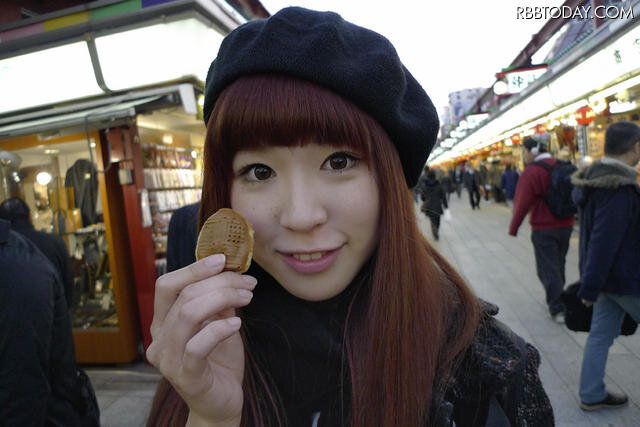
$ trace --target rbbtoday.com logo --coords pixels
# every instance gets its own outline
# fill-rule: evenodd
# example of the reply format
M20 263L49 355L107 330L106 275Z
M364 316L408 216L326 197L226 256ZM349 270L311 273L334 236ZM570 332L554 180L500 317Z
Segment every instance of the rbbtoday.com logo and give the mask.
M544 20L561 18L566 19L634 19L634 12L631 6L626 7L613 5L605 6L601 5L595 6L581 6L573 8L569 6L554 6L516 7L516 19L523 19L527 20L534 19L544 19Z

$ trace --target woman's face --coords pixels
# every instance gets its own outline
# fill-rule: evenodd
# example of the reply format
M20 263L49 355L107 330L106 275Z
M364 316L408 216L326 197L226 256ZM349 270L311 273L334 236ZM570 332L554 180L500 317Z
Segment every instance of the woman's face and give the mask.
M255 231L254 260L270 274L289 292L297 297L311 301L325 300L337 295L345 289L372 254L377 244L379 216L379 195L375 176L358 153L347 147L334 147L310 143L300 147L273 147L238 152L233 161L233 179L231 189L231 207L245 217L252 225Z

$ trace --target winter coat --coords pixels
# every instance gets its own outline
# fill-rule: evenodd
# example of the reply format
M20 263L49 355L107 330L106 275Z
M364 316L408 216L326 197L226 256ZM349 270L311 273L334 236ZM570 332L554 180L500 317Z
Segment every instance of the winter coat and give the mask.
M61 238L57 235L36 230L32 224L27 220L13 220L10 227L33 242L36 246L49 260L59 274L63 285L66 303L68 308L72 308L73 296L74 275L69 253L65 244Z
M559 228L566 228L573 227L575 221L574 217L564 219L558 218L552 214L545 200L545 196L551 182L551 175L549 171L541 166L533 164L529 164L525 168L517 183L514 201L513 215L509 228L509 234L515 236L522 222L529 212L529 220L533 231ZM543 161L552 166L558 161L546 153L536 157L535 161Z
M196 203L187 205L180 208L173 213L169 224L167 242L167 273L186 266L196 261L195 254L199 227L198 226L198 218L200 203Z
M76 367L74 345L70 320L60 279L53 266L31 241L10 229L8 221L0 220L0 426L82 426L81 415L82 408L78 408L81 387Z
M478 188L480 184L480 178L479 173L473 170L467 170L464 174L463 181L464 185L467 190L471 190L475 188Z
M490 167L488 174L488 184L492 186L493 187L500 187L501 185L501 169L498 165L494 164Z
M97 171L93 163L85 159L78 159L67 171L65 178L65 187L74 187L74 198L76 207L80 209L81 213L83 226L94 224L99 220L96 210L98 193L98 186Z
M512 427L530 426L545 427L554 425L553 409L539 377L540 356L536 348L525 342L505 325L492 317L497 314L499 308L486 302L482 318L471 345L462 358L455 372L447 383L443 400L433 408L437 416L435 426L481 426L486 424L490 397L495 396ZM435 399L440 399L442 395L436 394Z
M448 208L446 194L442 185L436 180L423 179L420 183L420 188L421 200L424 201L420 210L426 214L434 214L441 215L444 213L443 208Z
M595 301L601 291L624 295L640 295L640 186L636 183L637 173L634 169L614 160L605 158L577 172L571 177L574 188L572 196L579 209L580 227L579 262L581 285L578 296L589 301Z
M512 170L510 171L506 171L502 173L500 181L501 188L505 191L505 197L508 199L513 199L515 196L515 192L517 185L519 177L518 172Z

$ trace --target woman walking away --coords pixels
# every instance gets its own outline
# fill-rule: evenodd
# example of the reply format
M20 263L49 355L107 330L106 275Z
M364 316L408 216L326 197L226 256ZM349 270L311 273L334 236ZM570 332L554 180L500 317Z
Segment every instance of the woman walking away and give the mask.
M435 240L439 240L439 235L440 217L444 212L443 208L448 209L447 198L444 189L441 183L436 178L435 171L431 170L427 172L426 179L421 181L421 198L422 202L421 210L430 220L432 233Z
M409 427L495 424L553 426L553 412L538 376L539 353L492 316L498 310L480 301L458 274L419 232L409 188L415 185L437 137L439 126L437 112L426 93L403 65L389 41L377 33L344 21L338 14L294 7L283 9L267 19L247 22L225 36L206 79L203 115L206 127L200 224L220 208L231 208L246 218L256 232L253 259L246 275L224 270L225 256L217 253L159 278L156 283L152 339L146 357L163 375L148 422L149 426L398 426Z

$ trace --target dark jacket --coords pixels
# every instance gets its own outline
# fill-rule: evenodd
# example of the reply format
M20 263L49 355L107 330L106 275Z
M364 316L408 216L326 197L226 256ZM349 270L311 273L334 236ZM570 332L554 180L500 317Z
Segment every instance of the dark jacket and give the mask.
M477 171L473 170L468 170L464 172L463 181L464 187L468 189L466 190L471 190L480 186L480 177Z
M66 303L68 308L72 308L74 276L70 256L66 246L61 238L57 235L43 232L36 230L32 224L27 220L14 220L11 224L11 228L31 240L36 246L49 260L60 275L64 290Z
M448 383L444 397L436 406L437 426L452 426L452 420L456 426L482 426L486 423L491 397L495 397L505 416L513 427L528 426L546 427L554 425L554 416L552 407L538 375L540 356L536 348L525 342L502 323L492 317L498 310L496 306L487 303L482 318L473 340ZM434 399L441 399L437 394ZM448 418L447 411L451 414Z
M508 199L512 199L514 198L517 185L519 178L518 172L512 170L510 171L506 171L502 173L500 180L502 189L505 191L505 197Z
M198 219L200 202L188 205L180 208L173 213L169 224L167 242L167 273L186 266L196 261L195 255L198 233Z
M9 228L9 222L0 219L0 426L80 426L80 408L77 408L81 386L76 365L71 325L63 291L58 275L51 264L32 242Z
M445 190L438 180L431 180L426 178L420 180L420 189L421 199L423 202L421 209L424 213L428 214L430 213L439 215L443 215L443 207L448 208Z
M65 178L65 187L74 187L74 196L75 206L80 209L82 218L82 223L85 227L99 221L98 215L96 211L98 192L98 183L96 166L88 160L84 159L78 159L67 171Z
M574 185L573 198L579 209L580 229L579 259L581 280L581 288L577 295L589 301L595 301L600 291L625 295L640 294L640 188L636 181L637 173L631 168L626 168L620 163L608 159L595 162L590 166L575 173L571 178Z

